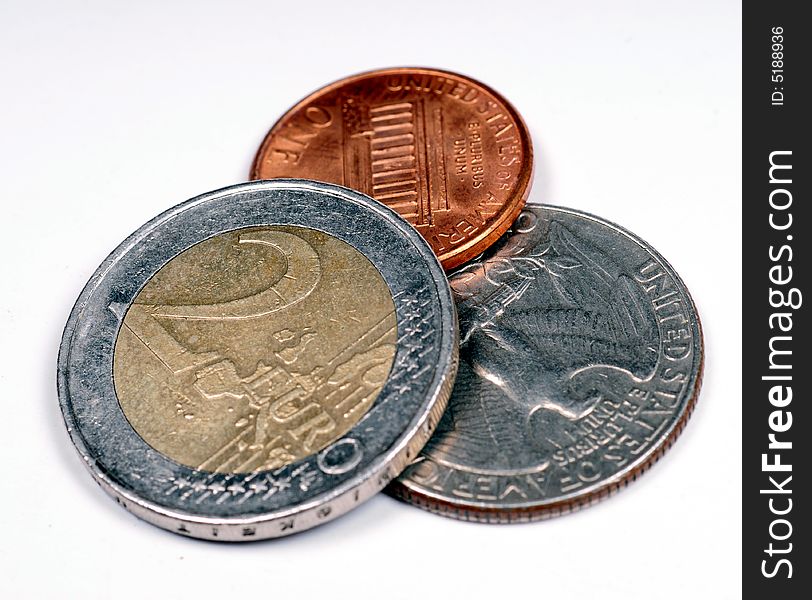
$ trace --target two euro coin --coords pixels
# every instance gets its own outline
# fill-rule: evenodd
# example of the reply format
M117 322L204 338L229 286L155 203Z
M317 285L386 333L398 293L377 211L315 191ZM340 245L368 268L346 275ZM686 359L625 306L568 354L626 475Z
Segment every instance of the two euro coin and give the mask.
M427 441L447 404L457 365L457 323L450 289L439 262L425 240L397 214L360 193L329 184L301 180L245 183L194 198L151 220L128 238L104 261L83 290L69 318L60 349L58 379L60 405L72 440L95 480L125 508L155 525L191 537L229 541L271 538L301 531L335 518L368 499L396 477Z

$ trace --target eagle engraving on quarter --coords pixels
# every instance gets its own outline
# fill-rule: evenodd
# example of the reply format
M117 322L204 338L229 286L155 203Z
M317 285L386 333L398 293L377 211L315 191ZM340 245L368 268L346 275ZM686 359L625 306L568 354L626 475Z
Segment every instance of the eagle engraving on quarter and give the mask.
M450 275L460 322L460 367L449 405L435 433L419 457L390 490L394 494L430 510L465 519L485 521L528 520L563 511L605 495L656 460L682 428L696 398L702 361L701 332L691 298L669 266L657 254L628 234L585 214L545 206L545 219L537 206L528 205L509 233L483 255Z
M457 386L468 391L453 396L461 400L464 396L481 398L479 403L452 402L440 426L451 435L429 444L451 457L458 453L471 455L469 445L476 444L482 467L516 468L518 457L526 455L527 462L534 464L538 448L555 449L554 429L538 424L560 418L576 421L591 412L606 386L627 386L651 378L656 363L659 338L653 311L622 267L594 245L581 238L562 223L551 222L548 242L526 255L502 256L497 267L482 270L481 275L492 288L482 297L466 293L466 282L476 275L476 264L452 277L452 286L458 293L459 312L468 359L458 373Z

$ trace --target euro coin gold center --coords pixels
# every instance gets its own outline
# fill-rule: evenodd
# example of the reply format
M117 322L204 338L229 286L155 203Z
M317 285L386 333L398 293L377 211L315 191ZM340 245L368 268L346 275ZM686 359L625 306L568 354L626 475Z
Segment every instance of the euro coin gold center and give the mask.
M347 433L367 412L384 386L394 360L397 336L395 305L389 288L374 264L349 244L324 232L300 226L264 226L234 230L198 243L169 261L152 277L130 305L115 343L113 370L115 391L123 412L135 431L154 449L180 464L206 472L241 473L277 469L321 450Z

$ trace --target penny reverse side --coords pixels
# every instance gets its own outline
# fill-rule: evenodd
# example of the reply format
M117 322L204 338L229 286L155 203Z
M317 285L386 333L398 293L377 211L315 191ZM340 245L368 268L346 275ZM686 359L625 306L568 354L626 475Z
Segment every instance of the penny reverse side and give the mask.
M387 491L428 510L460 519L485 522L528 521L564 513L598 501L624 486L661 457L683 429L693 409L700 385L703 360L701 325L689 293L670 265L652 248L629 232L593 216L567 209L528 205L509 232L485 254L449 276L460 318L460 369L449 404L437 431L416 460Z
M422 68L394 68L368 72L337 81L311 94L284 114L267 135L256 156L250 178L303 177L336 183L366 193L400 213L427 239L446 270L460 265L483 251L507 230L525 203L531 182L533 160L530 136L518 112L499 93L470 78L446 71Z

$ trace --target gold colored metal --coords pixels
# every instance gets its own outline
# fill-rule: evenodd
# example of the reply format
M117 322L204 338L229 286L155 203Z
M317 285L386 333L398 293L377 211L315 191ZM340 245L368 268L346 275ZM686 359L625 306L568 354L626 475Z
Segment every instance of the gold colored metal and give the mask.
M345 242L317 230L293 226L270 226L241 229L208 239L183 252L160 269L137 296L126 314L114 351L114 384L121 408L134 429L152 447L178 463L205 471L240 473L279 468L322 449L349 431L372 405L387 379L395 355L396 323L394 302L386 282L365 256Z

